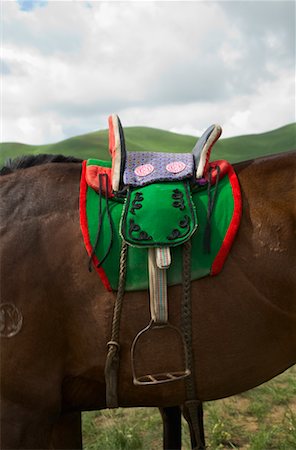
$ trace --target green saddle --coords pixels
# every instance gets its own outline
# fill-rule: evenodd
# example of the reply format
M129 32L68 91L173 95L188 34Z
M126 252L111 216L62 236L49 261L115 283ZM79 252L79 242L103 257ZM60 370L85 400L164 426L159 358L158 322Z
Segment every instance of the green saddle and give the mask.
M198 279L210 274L215 275L221 270L239 225L241 212L240 191L238 181L232 167L225 161L212 163L213 167L222 164L224 175L217 186L213 185L208 192L207 186L197 185L192 188L187 181L158 183L129 189L126 197L100 195L86 180L87 168L102 168L105 172L111 169L111 162L96 160L88 160L83 163L80 191L80 207L81 227L87 252L90 256L94 247L93 263L107 289L114 290L118 289L120 253L122 238L130 244L127 260L126 291L145 290L149 286L147 257L148 247L171 247L172 262L167 272L168 285L181 284L182 266L181 244L190 238L192 242L192 256L191 279ZM213 195L216 188L216 200L211 216L210 252L204 245L205 234L207 229L209 198ZM97 234L100 221L101 229L99 240Z

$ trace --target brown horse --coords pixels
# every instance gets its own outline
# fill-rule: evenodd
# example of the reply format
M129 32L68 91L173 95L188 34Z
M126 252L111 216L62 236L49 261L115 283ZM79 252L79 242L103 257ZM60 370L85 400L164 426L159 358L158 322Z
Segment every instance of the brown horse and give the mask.
M1 449L49 448L53 431L64 427L79 429L79 411L98 409L106 407L104 369L107 351L106 345L110 338L112 314L115 295L106 291L96 273L87 271L88 258L83 245L79 222L78 207L80 164L68 163L34 165L30 168L8 171L1 179L1 285L1 319L0 326L2 338L1 359L2 378L1 383ZM222 273L214 278L207 277L192 283L193 313L193 347L198 398L202 401L218 399L242 392L268 380L296 363L296 349L295 192L295 152L235 165L242 189L243 211L241 227ZM146 292L128 292L124 299L121 333L121 359L119 379L119 406L147 406L170 407L183 404L186 398L183 380L156 386L133 386L131 372L130 349L134 336L149 322L149 310ZM169 287L170 321L179 327L181 286ZM174 356L167 341L167 361ZM70 445L65 442L60 448Z

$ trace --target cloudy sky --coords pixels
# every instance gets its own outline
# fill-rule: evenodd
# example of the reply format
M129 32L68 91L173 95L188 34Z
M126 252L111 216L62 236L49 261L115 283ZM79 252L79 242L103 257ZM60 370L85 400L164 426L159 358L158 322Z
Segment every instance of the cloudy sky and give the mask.
M155 127L188 134L200 135L207 126L214 122L223 125L224 136L264 132L295 121L295 1L121 1L89 1L1 0L2 26L1 67L3 75L2 92L1 141L17 141L34 144L54 142L72 136L107 127L107 118L110 113L118 112L124 126L141 125Z

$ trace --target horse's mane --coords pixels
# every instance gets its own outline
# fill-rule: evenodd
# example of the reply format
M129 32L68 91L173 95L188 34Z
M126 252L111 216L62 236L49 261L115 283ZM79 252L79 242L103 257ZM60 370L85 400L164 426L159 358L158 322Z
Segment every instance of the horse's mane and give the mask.
M36 155L27 155L18 157L14 159L9 158L4 165L0 170L0 176L12 173L20 169L24 169L39 165L51 163L81 163L83 160L70 156L57 155L47 154L40 154Z

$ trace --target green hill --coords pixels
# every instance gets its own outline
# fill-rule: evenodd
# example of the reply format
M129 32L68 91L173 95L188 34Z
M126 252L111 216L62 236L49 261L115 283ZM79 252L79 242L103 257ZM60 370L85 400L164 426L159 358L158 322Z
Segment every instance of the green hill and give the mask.
M236 162L246 160L255 157L263 156L291 150L296 148L296 123L294 123L266 133L241 136L218 140L213 153L213 159L227 159L231 162ZM63 154L67 156L73 156L84 159L92 158L110 159L108 148L108 130L102 130L66 139L58 143L36 146L17 143L4 143L0 144L0 164L2 165L7 158L14 158L21 155L28 154L48 153L53 154ZM134 151L147 150L145 151L186 152L191 151L197 139L195 137L178 134L158 129L143 127L128 127L124 128L127 148Z

